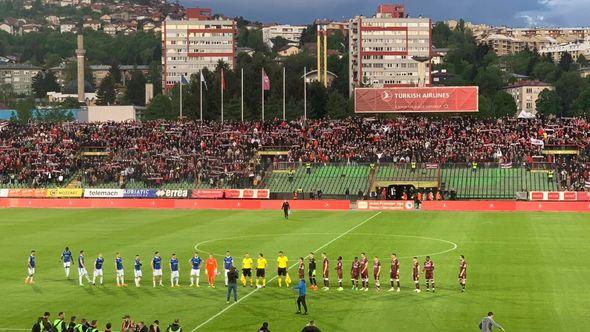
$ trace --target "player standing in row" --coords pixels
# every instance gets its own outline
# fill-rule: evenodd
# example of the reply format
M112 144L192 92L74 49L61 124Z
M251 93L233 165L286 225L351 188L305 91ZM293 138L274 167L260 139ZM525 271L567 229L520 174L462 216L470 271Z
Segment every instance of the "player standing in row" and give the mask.
M361 264L357 256L356 258L356 255L352 263L351 270L351 277L352 289L354 290L358 290L359 288L359 280L360 274Z
M395 290L395 286L394 281L397 285L397 292L400 292L399 268L399 262L395 253L394 252L391 256L391 262L390 279L391 287L389 291L393 291Z
M27 265L28 273L26 278L25 279L25 284L34 284L34 280L33 280L35 272L35 265L36 267L35 257L36 251L32 250L29 257L28 256Z
M78 260L78 266L79 286L83 286L82 279L84 276L89 284L91 283L85 264L84 255L84 250L80 250Z
M336 267L337 276L338 280L338 291L343 291L342 281L343 279L343 273L342 266L343 268L342 261L342 256L339 256L337 260Z
M190 260L189 262L191 266L190 279L190 283L189 287L193 287L193 285L196 287L201 287L199 286L200 276L200 266L202 262L202 260L199 256L198 252L195 252L193 256Z
M96 279L99 278L101 287L103 284L103 268L104 260L103 255L99 253L94 263L93 277L92 282L93 285L96 285Z
M253 287L253 279L252 272L253 260L249 255L249 253L245 253L245 255L242 261L242 283L245 288L249 277L250 284L250 287Z
M466 263L464 255L460 255L460 261L459 274L458 279L459 277L459 283L461 287L461 292L465 292L467 273L467 263Z
M317 266L313 251L312 253L311 251L309 255L308 270L308 274L310 282L310 286L309 288L313 290L317 290L318 289L317 285L316 276L316 270Z
M380 291L380 280L381 268L381 264L377 256L374 257L373 272L375 285L376 291Z
M360 268L360 273L362 282L362 286L361 290L368 291L369 286L368 277L368 260L365 254L366 253L361 253Z
M208 281L209 287L215 288L215 277L218 273L218 265L217 261L212 254L209 254L209 258L206 260L206 264L205 267Z
M172 255L170 261L171 278L170 279L171 283L171 287L179 287L179 263L175 253L172 253Z
M224 264L224 284L227 288L228 284L228 274L230 270L233 265L233 257L231 256L229 251L226 251L226 253L224 259L223 258Z
M141 260L139 255L136 255L134 261L134 279L136 287L140 287L140 283L142 278L142 272L141 268L143 264Z
M432 287L432 292L435 292L434 272L435 266L434 261L430 260L430 256L425 256L424 268L426 287L426 291L430 291L430 284Z
M412 272L413 280L415 284L415 291L418 293L420 293L419 277L420 277L420 265L417 257L413 257L413 263Z
M304 280L305 278L305 265L304 258L302 257L299 258L298 272L298 276L300 280Z
M325 292L329 290L329 261L326 253L324 251L322 254L323 261L322 264L322 272L324 287L322 288Z
M282 209L284 213L284 217L287 221L290 213L290 207L289 202L285 200L282 205Z
M259 257L257 259L256 280L256 287L258 288L265 287L266 283L265 272L267 264L267 260L264 258L262 253L259 253ZM259 281L261 278L262 285L259 285Z
M123 287L127 286L124 281L124 274L123 261L121 256L119 252L117 252L116 255L115 259L116 277L117 287Z
M156 251L153 258L151 262L151 266L153 279L153 287L156 287L156 282L158 282L160 286L163 286L162 275L161 259L160 252Z
M286 285L288 287L290 286L290 282L287 276L288 262L288 258L284 255L282 251L279 251L277 259L277 264L278 268L277 272L278 276L278 283L279 287L282 287L282 279L284 276Z
M63 263L64 271L67 279L69 278L71 262L72 258L72 254L69 248L70 247L65 247L65 248L61 255L60 259Z

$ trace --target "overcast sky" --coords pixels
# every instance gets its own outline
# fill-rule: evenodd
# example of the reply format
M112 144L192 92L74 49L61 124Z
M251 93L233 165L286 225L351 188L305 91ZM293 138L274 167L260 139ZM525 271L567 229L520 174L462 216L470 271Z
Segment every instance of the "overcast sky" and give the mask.
M318 18L327 18L335 20L352 17L359 14L369 16L373 14L378 4L395 2L405 4L411 16L423 15L438 20L443 20L451 18L463 18L468 21L493 25L526 26L590 26L590 0L401 0L397 1L377 0L197 0L180 0L187 7L193 7L198 6L212 8L214 13L222 13L228 16L243 16L248 19L261 21L267 23L274 22L294 24L307 24Z

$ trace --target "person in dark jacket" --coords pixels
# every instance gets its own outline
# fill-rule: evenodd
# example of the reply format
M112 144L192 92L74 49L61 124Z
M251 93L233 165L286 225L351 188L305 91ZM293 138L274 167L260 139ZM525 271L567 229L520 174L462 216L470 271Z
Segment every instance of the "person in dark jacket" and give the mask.
M304 315L308 315L308 311L306 301L306 284L304 279L300 279L300 281L298 285L294 287L293 288L293 289L298 290L298 294L297 303L298 310L295 314L301 314L301 306L303 306L304 310Z
M161 330L159 324L159 320L155 320L150 326L149 328L149 332L161 332Z
M136 331L137 332L149 332L149 328L147 327L143 321L141 321L137 324Z
M179 319L175 319L173 323L170 325L168 327L166 331L167 332L182 332L182 327L180 326Z
M315 325L315 321L311 320L302 330L301 332L321 332L321 330Z
M67 332L73 332L75 331L76 323L76 316L71 316L71 317L66 329Z
M259 332L270 332L270 330L268 328L268 324L267 322L263 322L262 326L261 327L258 331Z
M234 302L237 302L237 282L239 278L239 275L237 269L233 266L231 266L230 270L229 270L227 275L228 281L228 286L227 291L226 302L229 303L231 293L233 292Z

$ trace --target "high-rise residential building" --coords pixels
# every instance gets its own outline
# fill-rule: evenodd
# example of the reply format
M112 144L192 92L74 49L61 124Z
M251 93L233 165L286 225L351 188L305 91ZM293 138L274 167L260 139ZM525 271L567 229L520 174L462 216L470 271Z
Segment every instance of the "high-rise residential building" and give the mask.
M352 96L355 88L360 86L371 87L391 87L426 86L430 85L430 59L432 47L431 38L431 20L427 18L409 18L403 5L386 4L379 6L375 16L370 18L358 16L349 21L349 67L350 95Z
M15 94L22 95L28 95L32 93L32 82L33 78L41 69L28 63L18 64L9 64L0 64L0 84L7 84L11 86Z
M521 81L509 86L505 88L506 92L513 96L514 99L517 106L517 115L523 112L533 115L537 113L536 102L538 99L541 92L546 89L553 90L553 86L550 84L538 81Z
M163 25L162 34L162 64L163 88L166 90L181 82L181 75L187 78L203 69L214 70L220 60L226 63L233 69L235 65L236 47L235 37L236 33L236 22L230 19L220 18L213 18L211 9L201 8L188 8L186 12L186 20L166 20Z
M273 26L262 27L263 42L271 49L273 45L272 39L279 37L281 37L293 43L299 44L303 32L306 28L306 26L280 25L271 25Z

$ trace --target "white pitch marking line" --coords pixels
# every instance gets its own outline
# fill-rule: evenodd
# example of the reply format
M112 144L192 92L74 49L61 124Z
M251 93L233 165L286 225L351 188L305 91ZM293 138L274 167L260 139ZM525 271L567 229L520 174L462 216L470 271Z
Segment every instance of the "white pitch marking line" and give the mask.
M196 327L189 332L194 332L198 330L210 322L218 317L231 308L235 305L246 299L251 295L258 291L260 288L255 289L239 299L237 302L234 302L228 306L227 306L211 317ZM328 242L315 250L316 252L321 250L346 235L363 225L377 216L383 212L380 211L356 225L351 228ZM275 275L273 278L269 279L268 284L275 280L279 276ZM289 267L288 270L289 270L298 265L298 262ZM304 257L307 258L308 256Z

